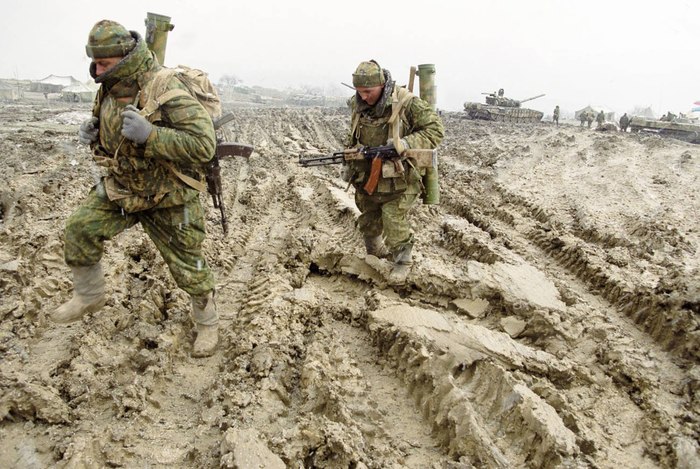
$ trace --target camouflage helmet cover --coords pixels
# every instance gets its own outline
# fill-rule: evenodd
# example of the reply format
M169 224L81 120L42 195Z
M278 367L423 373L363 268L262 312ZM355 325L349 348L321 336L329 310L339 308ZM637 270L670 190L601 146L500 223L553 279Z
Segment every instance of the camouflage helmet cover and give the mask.
M384 85L385 81L385 77L383 71L379 65L374 59L369 61L364 61L359 64L353 76L353 87L375 87Z
M107 20L101 20L93 26L89 34L88 42L86 46L86 52L89 57L94 58L122 57L127 55L131 51L135 45L136 41L130 32L123 26L115 21Z

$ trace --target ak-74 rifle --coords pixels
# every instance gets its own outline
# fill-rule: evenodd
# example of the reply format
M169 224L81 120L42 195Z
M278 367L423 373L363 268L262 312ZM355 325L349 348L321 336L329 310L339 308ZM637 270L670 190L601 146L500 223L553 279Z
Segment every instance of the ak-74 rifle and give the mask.
M221 223L224 235L228 234L228 225L223 198L223 194L221 177L220 158L228 156L240 156L248 158L252 154L254 147L246 144L235 142L224 142L217 138L217 143L214 157L206 167L206 171L207 191L212 197L214 207L219 208L221 216ZM230 121L234 118L234 113L228 112L214 121L214 128L218 129Z
M407 149L400 155L392 144L386 146L350 148L327 155L304 157L300 157L298 162L303 167L338 164L356 160L371 160L371 166L369 178L363 188L370 196L376 190L382 170L382 165L385 160L393 160L396 172L401 173L404 169L401 161L406 159L417 168L437 167L437 150L425 149Z

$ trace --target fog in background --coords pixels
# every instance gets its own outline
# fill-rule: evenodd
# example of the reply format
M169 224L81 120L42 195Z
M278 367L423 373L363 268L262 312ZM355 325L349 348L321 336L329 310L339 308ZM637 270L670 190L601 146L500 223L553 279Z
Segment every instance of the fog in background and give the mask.
M0 42L2 46L0 78L41 79L50 74L71 75L82 81L89 79L85 45L90 27L101 19L112 19L144 35L147 11L170 16L175 27L168 39L165 65L186 64L207 71L214 83L227 73L241 79L243 84L279 88L309 86L322 87L332 94L353 92L340 89L340 82L351 83L351 73L360 61L375 58L401 84L407 84L410 65L435 63L439 109L461 110L465 101L483 101L482 93L504 88L507 97L522 99L546 92L546 96L526 105L549 114L556 103L569 113L590 104L604 106L621 114L637 106L651 106L659 116L667 111L687 112L700 97L698 78L700 39L700 2L681 0L654 1L646 0L601 1L502 0L451 2L421 1L352 1L348 2L264 0L248 1L135 1L102 2L81 0L25 2L4 0L0 17Z

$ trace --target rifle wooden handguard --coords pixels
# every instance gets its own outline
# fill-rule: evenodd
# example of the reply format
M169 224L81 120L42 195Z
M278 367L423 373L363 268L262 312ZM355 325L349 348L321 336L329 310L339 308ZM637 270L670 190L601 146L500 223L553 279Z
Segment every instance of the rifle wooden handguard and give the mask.
M371 196L376 189L381 175L382 166L383 162L381 157L376 157L372 159L371 166L370 174L368 179L366 183L363 188Z

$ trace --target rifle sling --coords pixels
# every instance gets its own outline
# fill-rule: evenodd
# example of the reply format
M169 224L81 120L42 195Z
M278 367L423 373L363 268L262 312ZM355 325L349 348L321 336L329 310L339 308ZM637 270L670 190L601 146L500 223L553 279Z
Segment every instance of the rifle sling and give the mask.
M176 169L174 165L170 162L161 160L160 162L179 178L182 182L200 192L204 192L207 191L207 185L183 173Z

